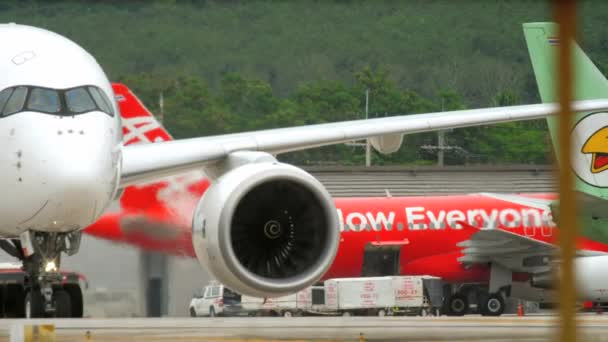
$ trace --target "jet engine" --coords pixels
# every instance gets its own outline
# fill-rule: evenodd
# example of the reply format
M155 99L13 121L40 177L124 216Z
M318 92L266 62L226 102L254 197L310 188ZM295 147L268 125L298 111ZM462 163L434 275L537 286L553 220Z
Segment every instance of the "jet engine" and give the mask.
M608 301L608 271L606 267L608 264L608 255L601 255L597 256L591 256L579 257L574 260L574 267L576 274L576 282L577 294L580 299L600 302L604 302ZM559 267L557 272L544 272L532 276L531 283L533 287L548 289L554 289L557 282L556 276L559 274Z
M608 271L607 267L608 263L608 255L581 257L576 259L574 264L576 275L576 287L580 298L593 301L602 302L608 301Z
M339 239L339 223L334 202L322 184L305 171L290 165L277 162L272 156L252 163L244 163L231 168L215 180L198 203L193 220L193 243L198 258L202 265L214 275L216 279L229 288L243 294L261 297L274 297L296 292L316 282L330 267L337 251Z

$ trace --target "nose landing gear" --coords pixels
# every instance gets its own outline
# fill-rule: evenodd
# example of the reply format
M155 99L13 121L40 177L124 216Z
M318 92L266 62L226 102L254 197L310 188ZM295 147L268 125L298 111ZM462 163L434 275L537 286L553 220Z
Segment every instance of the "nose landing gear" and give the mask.
M59 270L62 252L72 256L78 251L80 244L81 232L64 233L26 232L19 239L13 242L19 251L14 254L22 260L22 269L25 274L23 285L23 310L18 310L27 318L56 317L83 317L83 304L82 291L79 284L66 282L66 277Z

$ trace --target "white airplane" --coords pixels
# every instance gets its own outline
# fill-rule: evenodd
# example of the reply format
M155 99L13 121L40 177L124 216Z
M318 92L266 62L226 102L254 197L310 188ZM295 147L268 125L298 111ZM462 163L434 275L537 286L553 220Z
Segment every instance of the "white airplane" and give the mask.
M82 316L82 296L80 289L62 285L59 269L61 253L73 254L78 252L81 230L96 221L124 187L194 170L204 170L213 182L196 207L193 223L194 243L200 262L210 270L218 280L240 293L270 297L298 291L315 282L329 267L337 250L339 234L336 210L328 193L318 181L299 168L275 160L276 154L369 138L378 152L389 153L399 149L404 134L511 121L542 118L557 111L556 104L545 104L412 115L294 127L129 146L123 146L121 117L110 83L95 59L77 44L57 34L38 28L11 23L0 25L0 183L0 248L22 260L27 279L25 291L6 289L10 298L23 298L26 317L57 316ZM598 100L574 103L577 111L608 109L608 101ZM269 255L263 268L248 262L250 255L279 251ZM240 238L255 242L256 248L241 249L237 247Z

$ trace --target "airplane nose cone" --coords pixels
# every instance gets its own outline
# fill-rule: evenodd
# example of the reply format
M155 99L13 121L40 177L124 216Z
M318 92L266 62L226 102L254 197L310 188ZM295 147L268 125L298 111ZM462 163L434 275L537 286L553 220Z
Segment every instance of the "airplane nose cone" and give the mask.
M36 136L24 129L15 129L16 133L5 141L6 150L0 152L0 170L3 178L0 182L4 191L3 197L9 200L7 204L0 205L0 217L9 217L7 231L17 233L27 229L46 231L69 231L85 227L93 222L102 212L109 203L114 191L117 179L116 156L113 152L111 142L93 131L96 127L90 126L91 135L83 129L82 135L76 127L69 134L67 129L39 129Z
M42 220L49 222L57 229L76 229L81 228L93 222L101 213L109 201L113 192L116 172L111 168L111 161L106 152L94 149L84 151L80 149L73 149L71 153L63 153L41 163L43 167L40 171L41 189L40 194L46 197L47 203L45 209L38 214ZM37 178L31 179L35 183Z
M69 219L71 217L75 218L84 214L82 218L92 220L98 210L97 205L101 205L108 196L108 184L104 180L104 175L92 165L90 168L80 167L66 167L62 166L50 171L48 185L50 202L55 204L60 215Z

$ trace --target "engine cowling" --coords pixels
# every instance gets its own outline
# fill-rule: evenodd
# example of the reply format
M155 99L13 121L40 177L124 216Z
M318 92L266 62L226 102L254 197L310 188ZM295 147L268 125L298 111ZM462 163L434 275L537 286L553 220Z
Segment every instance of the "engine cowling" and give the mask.
M574 260L574 265L576 273L576 285L578 294L581 299L603 302L608 301L608 256L606 255L599 256L579 257Z
M296 292L316 282L329 269L337 251L339 239L339 223L334 202L322 184L305 171L287 164L266 161L241 165L220 176L207 190L197 206L193 220L193 243L199 261L221 282L231 289L243 294L262 297L274 297Z
M595 256L579 257L574 260L574 267L576 274L576 283L577 295L579 299L602 302L608 301L608 255ZM544 272L532 276L531 283L533 287L548 289L554 289L558 279L556 279L560 272L558 267L557 272Z

